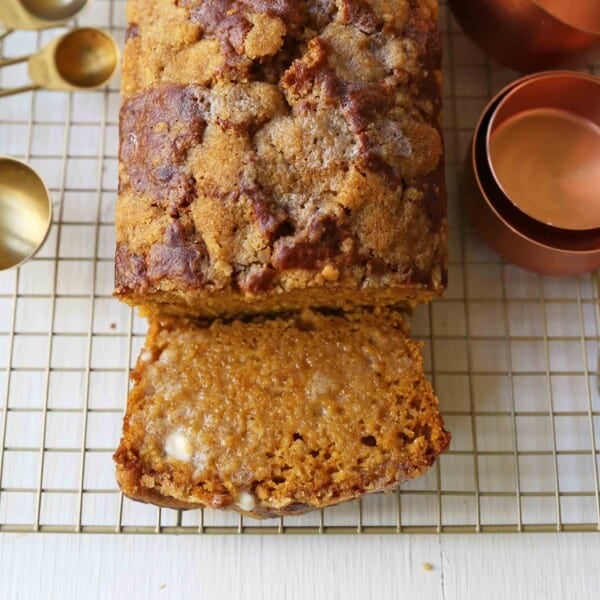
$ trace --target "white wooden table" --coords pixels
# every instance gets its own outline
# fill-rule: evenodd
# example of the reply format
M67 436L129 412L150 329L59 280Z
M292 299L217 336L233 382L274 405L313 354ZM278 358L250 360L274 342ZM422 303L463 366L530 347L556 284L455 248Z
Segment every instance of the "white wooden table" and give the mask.
M596 600L600 592L600 534L557 534L367 537L237 537L115 536L23 535L7 534L0 537L0 598L13 600L45 598L68 599L151 599L214 598L249 600L306 598L375 600L407 598L426 600L510 599L515 600Z

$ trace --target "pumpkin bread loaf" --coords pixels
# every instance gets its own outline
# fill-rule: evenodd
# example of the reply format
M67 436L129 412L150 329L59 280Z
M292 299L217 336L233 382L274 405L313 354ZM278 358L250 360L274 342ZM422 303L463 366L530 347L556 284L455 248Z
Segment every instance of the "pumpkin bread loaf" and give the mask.
M218 316L298 310L308 307L352 308L426 302L442 293L447 279L447 231L441 115L440 37L437 25L437 0L130 0L123 66L123 103L120 120L120 178L117 211L116 296L133 305L145 305L146 313Z

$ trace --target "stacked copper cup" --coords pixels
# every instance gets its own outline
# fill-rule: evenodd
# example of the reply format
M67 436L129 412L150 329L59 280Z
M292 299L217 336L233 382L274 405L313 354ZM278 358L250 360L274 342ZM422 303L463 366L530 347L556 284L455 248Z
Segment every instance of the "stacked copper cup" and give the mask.
M465 171L467 209L476 228L491 247L508 261L541 274L564 276L574 275L600 268L600 78L574 71L543 71L518 79L502 90L486 107L476 128ZM506 66L525 72L562 66L583 66L600 52L600 1L590 0L568 3L558 0L450 0L451 9L467 34L488 54Z

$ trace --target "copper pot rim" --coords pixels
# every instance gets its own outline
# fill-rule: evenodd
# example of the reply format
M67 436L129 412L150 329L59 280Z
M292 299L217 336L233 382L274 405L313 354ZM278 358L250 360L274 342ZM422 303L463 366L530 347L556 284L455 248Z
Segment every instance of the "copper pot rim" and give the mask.
M498 117L502 109L512 100L529 87L541 81L548 80L562 80L566 79L589 83L598 88L598 103L600 103L600 77L587 73L565 70L554 70L529 75L513 82L503 89L484 110L484 116L489 117L485 130L485 151L487 162L496 185L506 201L511 203L531 224L542 225L546 230L555 232L557 234L561 232L582 233L596 231L600 232L600 225L590 227L572 228L563 227L546 223L537 219L510 197L498 177L491 159L491 144L492 134ZM475 131L477 135L480 131L480 126L485 119L481 119ZM492 110L490 105L496 101ZM546 105L541 104L538 108L542 108Z
M449 7L464 32L485 54L506 67L525 73L533 73L541 70L587 66L600 50L600 24L595 13L578 17L558 7L561 0L545 1L543 7L540 0L448 0ZM553 14L557 13L570 21L576 21L575 27Z
M486 184L482 181L478 159L482 152L484 156L483 164L488 165L487 154L487 149L484 145L483 151L479 147L478 140L482 131L486 130L490 124L486 122L501 100L516 87L534 78L551 76L556 73L574 73L570 71L552 71L525 76L511 83L495 95L486 106L479 119L475 130L470 155L470 167L473 172L481 198L492 212L495 218L509 229L516 236L525 241L540 252L569 254L574 258L590 256L600 254L600 229L596 229L578 232L561 230L542 224L523 213L521 221L525 223L525 231L501 214L492 197ZM583 238L598 241L593 248L583 249L563 248L548 244L537 239L526 229L529 225L560 237ZM509 205L513 206L511 200L504 195L501 189L496 188L496 195Z
M583 72L564 69L562 70L552 70L533 73L522 77L512 82L502 89L486 106L478 122L476 130L479 130L482 122L486 118L486 114L490 109L492 104L498 103L494 108L488 127L486 134L486 150L489 150L489 132L497 113L502 105L512 96L517 94L524 88L536 82L546 79L559 79L563 78L576 79L589 82L600 87L600 76Z
M596 36L600 38L600 26L599 24L598 29L583 27L580 25L572 23L560 17L553 12L548 8L542 4L541 4L540 0L532 0L533 4L545 14L549 17L565 26L566 27L587 34L591 36Z

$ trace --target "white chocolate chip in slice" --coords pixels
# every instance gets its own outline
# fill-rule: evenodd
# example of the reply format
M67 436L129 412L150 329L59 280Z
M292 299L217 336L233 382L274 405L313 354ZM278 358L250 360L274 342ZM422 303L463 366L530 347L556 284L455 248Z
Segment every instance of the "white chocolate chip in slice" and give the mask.
M308 389L313 400L317 400L322 397L332 396L336 396L339 391L340 387L339 383L332 379L323 375L321 372L317 372L313 377Z
M442 274L441 269L439 265L435 265L432 270L431 276L433 287L437 289L441 286L442 282Z
M236 500L236 504L241 510L245 512L249 512L253 511L256 507L256 501L255 496L251 493L247 491L242 491L238 496Z
M175 353L172 349L168 348L165 348L160 355L159 361L164 364L168 364L172 362L176 361L177 358Z
M153 357L153 353L149 350L148 349L144 349L140 355L140 359L142 363L147 363L151 362Z
M177 430L168 436L165 443L165 453L171 458L184 462L189 462L191 459L193 450L192 445L186 436L179 430Z

